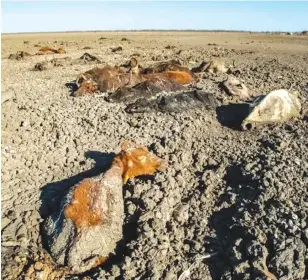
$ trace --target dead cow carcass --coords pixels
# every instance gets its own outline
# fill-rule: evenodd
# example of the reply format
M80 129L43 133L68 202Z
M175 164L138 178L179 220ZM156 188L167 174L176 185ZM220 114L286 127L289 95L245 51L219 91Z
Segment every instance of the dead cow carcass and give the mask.
M164 62L160 62L153 65L147 68L142 69L140 72L143 74L147 74L160 73L168 71L185 72L191 73L190 72L189 68L185 67L186 66L181 66L180 62L175 60L171 60L171 61Z
M150 79L157 78L163 78L171 80L183 85L191 83L193 81L193 77L188 73L186 72L168 71L160 73L150 74L137 74L130 72L128 73L123 71L120 67L116 67L107 66L103 68L95 68L82 74L77 78L76 82L78 87L77 91L72 96L80 96L89 94L93 94L97 90L101 92L115 91L119 88L124 87L132 87L140 83Z
M162 77L151 77L151 78L132 87L122 87L118 89L107 97L107 101L112 102L134 102L140 98L151 99L154 94L165 91L166 92L173 92L186 89L183 85L175 81Z
M286 90L281 89L270 92L269 94L257 97L254 102L250 106L250 112L248 116L244 119L241 126L243 130L248 130L263 124L278 123L285 122L291 118L300 116L301 106L298 96L300 94L297 92L290 93Z
M65 57L63 58L55 58L51 60L40 62L35 65L34 68L35 71L41 71L50 69L54 67L64 66L65 65L71 61L71 58L69 57Z
M36 55L53 54L62 54L67 52L62 48L55 49L53 48L47 47L43 47L41 48L40 48L38 52L37 51Z
M102 68L96 67L82 74L77 77L76 82L78 89L73 94L73 96L80 96L92 94L97 90L104 92L108 89L108 85L111 89L112 86L107 84L106 81L113 81L113 84L117 82L113 79L125 73L118 67L106 66ZM117 85L112 85L115 86Z
M102 263L114 252L116 245L122 238L122 230L124 215L124 207L122 191L123 182L126 183L128 179L139 175L148 174L153 174L157 169L161 170L164 166L164 162L152 153L145 147L140 146L134 143L125 141L122 145L122 151L115 157L109 170L104 174L93 178L85 179L73 187L63 199L58 210L46 219L43 225L43 238L53 259L59 264L69 266L74 273L80 273L88 270Z
M197 90L193 91L185 92L167 96L160 96L155 99L148 99L142 98L133 103L128 105L125 110L128 113L142 113L154 111L158 111L168 113L179 113L190 110L199 108L212 109L216 108L217 102L213 94Z
M89 63L90 62L100 63L102 62L101 59L100 59L97 57L86 52L87 53L84 53L81 57L77 59L77 62Z
M205 62L205 61L201 63L198 67L193 68L190 70L194 73L206 72L211 73L220 73L218 72L224 73L229 72L229 69L225 67L224 63L222 61L218 60L212 60L214 61Z
M225 90L227 94L231 95L233 98L237 98L237 99L246 101L250 99L251 97L251 95L247 87L240 81L236 78L232 76L229 76L227 80L223 82L222 81L221 87Z

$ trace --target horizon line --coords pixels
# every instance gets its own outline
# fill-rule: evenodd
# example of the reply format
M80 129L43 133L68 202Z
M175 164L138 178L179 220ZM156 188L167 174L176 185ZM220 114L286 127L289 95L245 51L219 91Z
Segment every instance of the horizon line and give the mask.
M79 30L57 31L43 31L11 32L1 32L1 35L23 34L28 34L49 33L77 33L98 32L185 32L189 31L190 32L239 32L246 33L244 32L253 33L302 33L307 32L307 30L295 31L271 31L267 30L263 31L241 30L219 29L133 29L127 30L116 29L112 30Z

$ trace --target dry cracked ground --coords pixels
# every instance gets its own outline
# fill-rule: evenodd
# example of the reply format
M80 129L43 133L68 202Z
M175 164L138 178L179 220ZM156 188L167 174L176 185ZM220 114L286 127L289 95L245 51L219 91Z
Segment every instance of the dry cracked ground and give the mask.
M112 33L91 32L85 33L33 34L2 35L2 91L11 94L2 105L2 137L1 141L2 167L2 240L1 255L3 279L179 279L273 279L291 280L308 278L308 197L307 182L308 136L307 132L308 110L308 36L275 34L196 32L142 32ZM282 124L266 126L250 131L240 131L228 126L228 122L222 120L219 112L202 109L176 114L160 113L128 114L124 112L125 105L108 103L101 96L76 98L70 96L70 89L65 85L75 79L78 74L95 66L122 64L133 55L138 56L141 65L146 66L158 61L178 59L188 67L198 66L201 62L217 58L223 59L226 65L235 65L240 78L254 95L258 95L282 88L300 91L302 107L301 117ZM119 152L120 145L126 138L147 146L168 163L167 171L130 180L123 188L125 207L124 239L119 242L116 252L105 264L82 275L71 275L67 269L56 266L45 251L40 237L40 225L50 209L59 206L59 200L65 191L83 178L93 176L106 169L113 154ZM42 71L32 71L35 63L57 57L79 58L85 52L99 56L103 62L99 64L67 64ZM213 93L223 103L227 96L219 87L220 82L226 79L227 74L206 74L196 87ZM19 61L6 59L10 54L20 50L36 53L40 46L63 47L68 53L57 55L31 56ZM117 46L122 46L123 51L111 52ZM210 254L210 258L198 259Z

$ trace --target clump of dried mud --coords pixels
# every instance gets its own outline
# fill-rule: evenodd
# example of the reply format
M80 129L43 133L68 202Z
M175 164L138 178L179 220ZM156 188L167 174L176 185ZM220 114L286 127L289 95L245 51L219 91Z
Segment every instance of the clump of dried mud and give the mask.
M91 33L77 36L48 34L39 38L16 35L4 36L2 48L2 91L13 92L2 106L2 276L6 279L59 279L70 272L54 264L44 249L40 235L40 224L59 204L60 200L69 188L86 177L96 176L108 167L114 154L119 152L121 142L127 138L147 146L160 157L166 159L168 166L165 172L130 180L124 187L125 221L122 240L117 247L116 254L100 267L79 276L70 275L68 279L177 279L198 257L217 252L213 257L199 262L191 272L190 279L290 279L306 279L308 275L308 229L307 220L308 212L307 183L308 157L307 122L308 72L307 37L274 35L235 33L148 33L102 34ZM243 132L231 128L224 110L210 111L201 109L177 114L152 113L131 115L124 112L125 105L108 103L101 97L72 98L66 85L82 72L107 63L120 65L137 52L140 63L146 66L161 60L179 59L182 64L191 68L217 57L223 59L227 65L235 65L238 77L255 96L281 88L301 91L302 117L274 126L266 126L254 131ZM34 53L34 44L46 45L57 39L50 47L64 47L68 53L56 56L76 59L84 53L84 46L91 46L91 54L99 56L103 61L99 64L65 65L43 71L33 71L34 64L55 56L31 57L18 61L7 60L8 54L21 50ZM219 86L229 75L225 73L212 74L207 73L195 87L215 94L216 98L224 105L228 97ZM123 51L113 53L112 49L120 45ZM31 43L23 45L25 38ZM129 41L121 40L125 36Z

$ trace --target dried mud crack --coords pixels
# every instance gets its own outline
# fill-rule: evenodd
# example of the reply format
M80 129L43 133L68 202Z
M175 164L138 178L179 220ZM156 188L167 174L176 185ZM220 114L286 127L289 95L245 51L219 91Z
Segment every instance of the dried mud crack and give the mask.
M200 257L215 253L211 258L199 261L190 271L190 279L273 279L292 280L308 278L308 197L307 190L308 180L307 97L308 57L307 53L308 37L295 35L232 33L164 33L89 33L81 35L64 34L16 35L3 35L2 54L2 92L11 92L2 104L2 237L2 279L96 279L176 279ZM100 96L73 98L66 85L75 79L77 75L97 66L122 64L137 52L139 61L146 67L158 61L177 60L191 69L217 57L236 68L236 76L254 96L282 88L300 91L301 117L276 125L265 126L249 131L236 130L227 120L220 117L225 107L215 111L201 108L180 113L151 112L138 114L125 113L126 104L108 102ZM148 147L159 157L168 162L166 172L131 179L123 188L125 218L123 229L123 239L118 243L114 254L101 266L80 275L73 275L67 268L57 265L45 250L40 229L42 221L56 208L67 191L83 179L93 177L105 171L124 139L129 139ZM40 71L32 71L35 65L45 61L45 56L26 56L19 60L6 59L10 54L22 51L34 54L38 49L34 44L44 46L56 40L55 48L64 47L66 54L57 54L57 58L69 57L74 61L84 53L83 47L90 46L89 53L100 58L100 61L84 61L79 64L66 63ZM230 99L220 86L228 77L228 73L205 73L192 88L213 93L222 106ZM122 50L115 52L111 50L121 45Z

